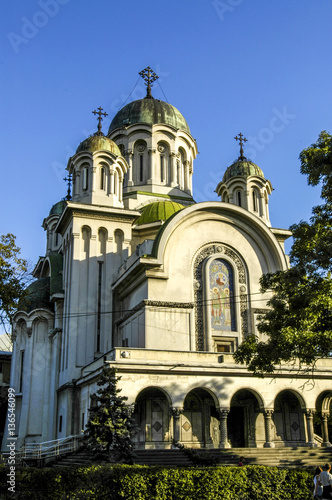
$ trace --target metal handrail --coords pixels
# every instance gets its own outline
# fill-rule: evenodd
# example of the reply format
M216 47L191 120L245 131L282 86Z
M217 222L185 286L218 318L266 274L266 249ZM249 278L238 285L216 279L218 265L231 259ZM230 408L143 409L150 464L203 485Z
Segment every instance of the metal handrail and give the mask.
M78 448L78 444L81 439L81 436L77 435L70 436L50 441L46 441L41 443L29 443L22 445L19 451L19 455L20 459L29 458L46 458L54 456L58 456L66 453L75 451Z

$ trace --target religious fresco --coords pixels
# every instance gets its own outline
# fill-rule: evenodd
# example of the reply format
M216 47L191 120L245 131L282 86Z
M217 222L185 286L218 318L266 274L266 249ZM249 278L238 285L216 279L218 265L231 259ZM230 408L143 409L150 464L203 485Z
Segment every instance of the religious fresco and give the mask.
M209 267L209 293L210 299L209 303L210 315L210 322L212 330L227 331L235 331L234 296L233 271L231 267L225 260L213 260Z

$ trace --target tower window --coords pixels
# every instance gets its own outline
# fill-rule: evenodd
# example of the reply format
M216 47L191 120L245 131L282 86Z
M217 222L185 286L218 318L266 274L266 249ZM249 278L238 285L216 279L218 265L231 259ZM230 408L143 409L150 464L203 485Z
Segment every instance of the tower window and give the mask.
M237 193L237 198L238 206L242 207L242 198L241 193L239 190Z
M164 182L164 156L161 155L160 158L160 176L161 182Z
M24 362L24 354L25 350L21 351L20 368L20 378L19 387L19 391L21 394L23 387L23 380Z
M258 200L257 191L255 190L254 189L252 193L253 197L253 210L256 212L258 212Z
M105 169L103 166L100 171L100 188L101 190L105 190L105 180L106 174Z
M139 158L139 176L140 182L143 182L143 155L140 155Z
M87 190L88 188L88 169L86 166L83 170L83 190Z

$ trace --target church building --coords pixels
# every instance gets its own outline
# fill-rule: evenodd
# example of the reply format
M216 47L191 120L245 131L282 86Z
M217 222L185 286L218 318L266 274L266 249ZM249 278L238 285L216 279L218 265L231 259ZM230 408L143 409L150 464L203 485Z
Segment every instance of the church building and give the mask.
M112 119L107 135L102 132L103 109L97 109L98 131L82 142L68 162L69 196L54 205L43 221L47 242L45 256L39 258L27 300L14 317L11 386L15 391L17 450L24 444L39 443L83 434L103 365L115 367L120 378L119 386L132 407L139 429L135 440L137 449L168 448L179 442L188 447L207 448L311 446L329 446L328 419L331 397L331 360L319 360L313 376L314 385L307 387L308 374L295 366L283 366L273 375L257 379L245 366L234 363L233 354L246 335L257 332L258 316L267 310L268 293L261 294L259 280L263 274L287 269L289 265L283 242L292 235L290 231L273 227L269 215L269 202L272 186L260 167L245 157L244 137L239 133L240 155L226 170L216 189L220 201L195 202L192 184L197 147L186 119L175 107L152 96L152 85L158 76L148 67L140 73L147 86L147 97L126 104ZM321 432L314 428L314 412L322 418Z

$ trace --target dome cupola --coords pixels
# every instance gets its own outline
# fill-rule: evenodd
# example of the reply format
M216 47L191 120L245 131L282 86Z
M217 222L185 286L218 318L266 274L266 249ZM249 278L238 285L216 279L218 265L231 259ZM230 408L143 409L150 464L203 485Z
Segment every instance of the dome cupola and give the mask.
M240 144L240 155L236 161L226 169L222 180L217 186L216 191L222 202L232 203L248 210L263 220L266 224L270 226L268 205L268 197L272 191L272 187L270 181L265 179L263 172L260 167L244 156L243 143L248 140L240 133L235 138Z
M191 134L188 124L183 115L172 104L153 98L151 91L151 87L158 77L151 68L147 67L139 73L148 89L145 98L134 101L124 106L114 117L109 128L108 137L117 144L127 161L129 166L128 173L124 181L124 202L125 208L135 209L147 203L151 198L151 193L155 197L160 195L160 201L167 196L172 201L186 205L193 203L192 186L193 162L197 154L197 145Z
M101 120L107 115L100 107L91 113L98 115L98 129L96 133L83 141L78 147L74 156L69 159L67 169L73 182L72 197L72 201L88 204L112 207L123 208L123 181L128 168L127 162L123 157L119 148L115 142L103 134L101 128Z

